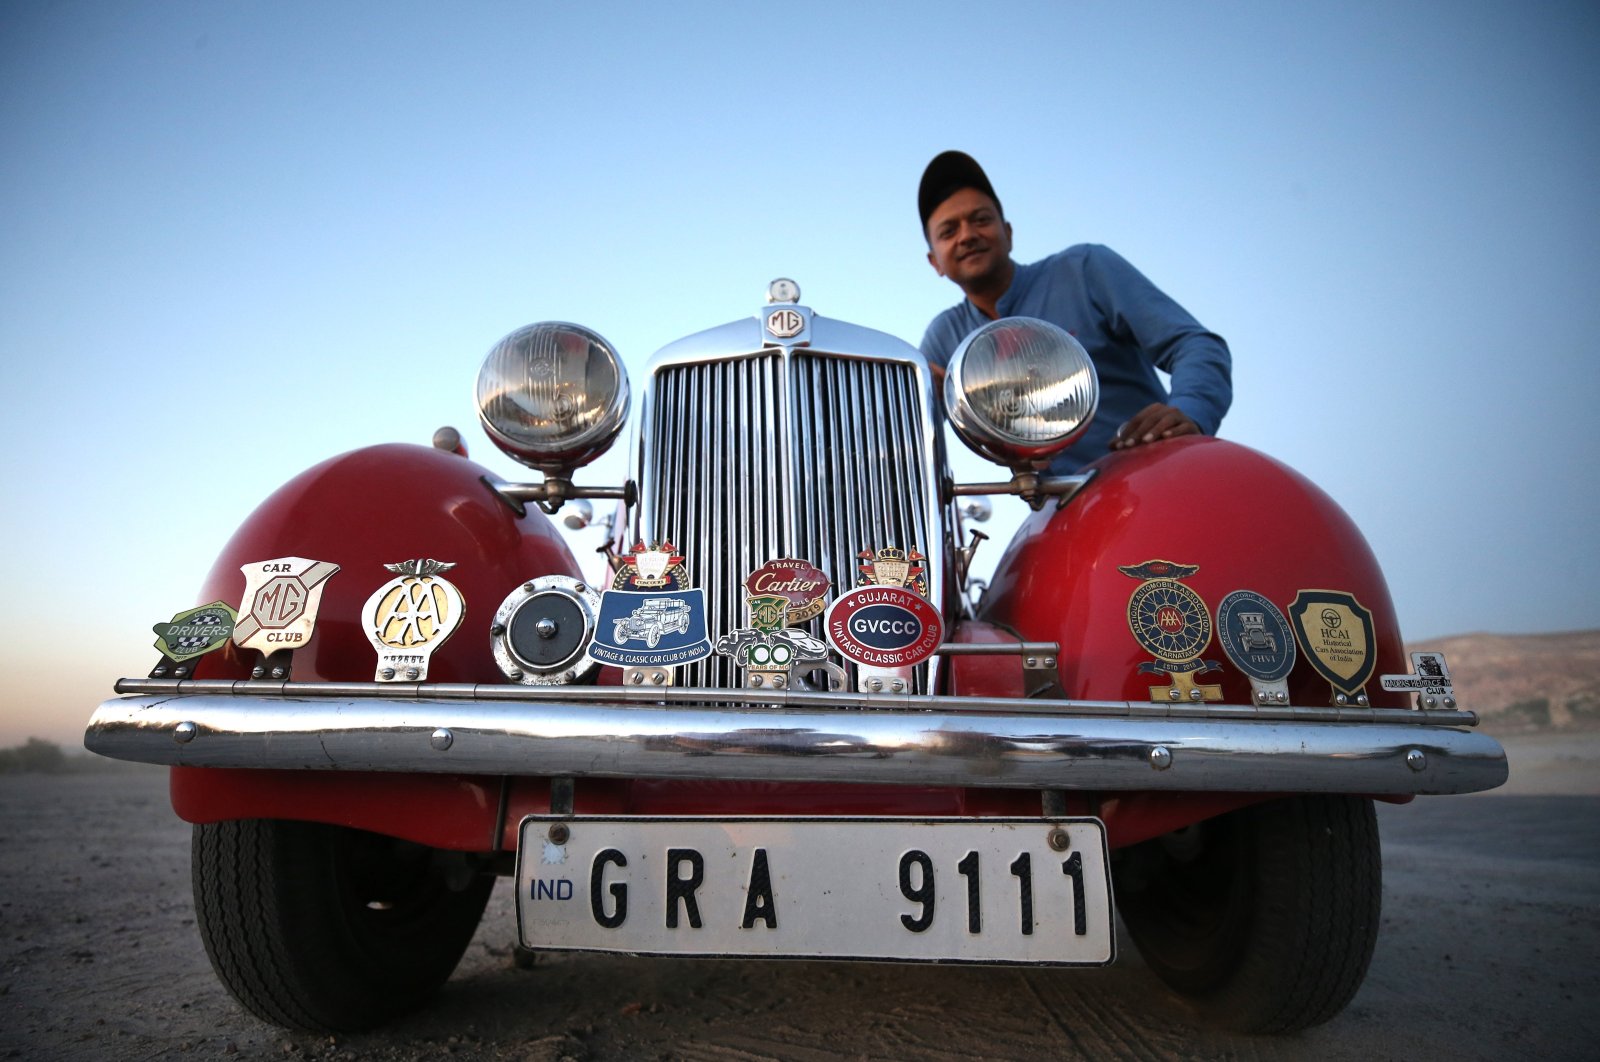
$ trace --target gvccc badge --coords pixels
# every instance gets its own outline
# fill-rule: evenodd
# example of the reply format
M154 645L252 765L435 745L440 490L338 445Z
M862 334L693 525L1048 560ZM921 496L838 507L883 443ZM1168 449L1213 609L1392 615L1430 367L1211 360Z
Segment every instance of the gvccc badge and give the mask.
M1216 662L1201 658L1212 637L1212 623L1205 603L1193 589L1179 581L1198 572L1199 565L1184 565L1162 560L1151 560L1138 565L1118 566L1121 573L1142 581L1130 598L1127 611L1129 627L1139 645L1158 659L1140 664L1140 673L1171 676L1171 685L1148 687L1152 702L1181 701L1221 701L1222 695L1220 684L1196 684L1194 676L1220 668Z
M465 601L458 589L441 575L456 565L431 559L418 559L383 566L400 575L379 587L366 601L362 613L366 634L378 656L375 681L426 681L431 654L458 628L464 616Z
M944 632L940 615L924 597L927 585L922 553L890 547L875 552L865 550L860 556L863 585L841 595L827 611L824 625L828 640L842 656L860 665L860 687L870 692L904 692L910 688L909 669L933 657L942 643Z

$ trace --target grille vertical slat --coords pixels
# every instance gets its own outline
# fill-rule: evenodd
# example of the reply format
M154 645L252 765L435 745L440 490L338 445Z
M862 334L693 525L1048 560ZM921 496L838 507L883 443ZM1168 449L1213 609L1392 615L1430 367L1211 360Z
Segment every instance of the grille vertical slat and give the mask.
M659 367L652 377L642 468L648 471L641 498L641 533L651 540L671 539L686 556L691 583L706 590L708 628L713 638L745 624L743 577L766 561L785 555L809 560L826 571L837 592L855 586L858 550L893 545L933 553L941 547L929 518L932 477L925 463L928 418L917 364L841 357L807 351L771 353ZM742 680L730 660L717 656L679 671L684 685L736 686ZM926 688L926 668L919 668L918 689ZM820 618L811 623L812 634L822 635Z

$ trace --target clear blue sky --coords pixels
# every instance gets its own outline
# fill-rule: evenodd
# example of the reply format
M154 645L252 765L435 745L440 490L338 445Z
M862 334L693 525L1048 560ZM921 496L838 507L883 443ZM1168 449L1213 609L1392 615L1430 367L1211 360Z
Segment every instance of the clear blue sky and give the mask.
M1385 566L1407 637L1600 627L1600 579L1589 560L1600 515L1593 422L1600 329L1600 9L1591 3L548 4L17 2L0 5L0 383L9 419L0 533L9 567L0 745L34 734L72 743L115 677L149 670L151 624L190 604L215 552L254 505L284 479L325 456L374 441L426 440L441 423L461 427L478 460L516 476L475 425L470 386L487 348L518 325L549 318L582 321L613 340L635 369L669 339L755 311L770 277L796 277L813 309L916 340L931 316L959 295L926 266L912 202L919 170L936 151L959 146L982 160L1002 195L1023 261L1084 241L1109 243L1232 344L1238 394L1222 434L1278 456L1320 483L1359 521ZM615 479L622 463L611 459L584 480Z

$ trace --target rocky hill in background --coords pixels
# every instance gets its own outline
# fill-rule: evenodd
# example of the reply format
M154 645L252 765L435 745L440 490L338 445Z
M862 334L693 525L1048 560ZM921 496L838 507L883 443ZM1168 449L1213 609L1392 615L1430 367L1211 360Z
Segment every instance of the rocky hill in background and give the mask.
M1485 729L1507 731L1543 729L1600 729L1600 630L1531 635L1466 634L1411 644L1407 649L1444 652L1460 705L1478 713Z

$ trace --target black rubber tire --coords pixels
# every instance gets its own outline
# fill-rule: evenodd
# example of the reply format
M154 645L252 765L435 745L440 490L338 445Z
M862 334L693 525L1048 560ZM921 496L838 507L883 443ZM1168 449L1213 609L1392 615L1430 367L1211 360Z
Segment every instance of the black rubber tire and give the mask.
M419 1008L451 974L473 935L496 879L475 872L457 856L364 831L321 824L272 820L247 820L197 825L192 838L192 879L197 923L211 963L222 983L246 1009L269 1023L306 1032L350 1032L368 1029Z
M1365 978L1379 926L1382 888L1379 837L1371 799L1317 795L1281 799L1249 807L1128 849L1119 860L1115 875L1118 908L1141 955L1160 978L1195 1004L1207 1020L1239 1031L1287 1033L1327 1022L1347 1005Z

